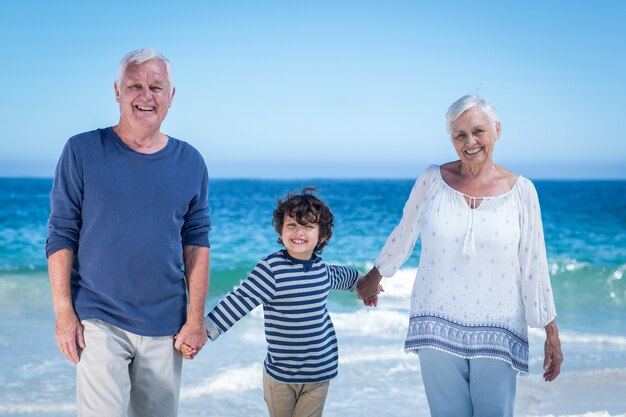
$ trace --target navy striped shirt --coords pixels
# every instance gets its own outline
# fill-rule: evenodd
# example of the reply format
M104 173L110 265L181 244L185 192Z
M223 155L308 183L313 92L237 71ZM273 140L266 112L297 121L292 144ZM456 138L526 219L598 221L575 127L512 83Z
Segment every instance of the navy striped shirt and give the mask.
M337 375L338 355L336 335L326 305L330 289L354 291L359 274L357 270L343 266L327 265L321 258L314 255L310 261L301 261L289 256L286 250L281 250L261 260L237 289L228 294L206 317L205 322L209 336L213 341L258 305L263 304L266 336L268 351L264 364L267 374L278 381L286 383L311 383L329 380Z

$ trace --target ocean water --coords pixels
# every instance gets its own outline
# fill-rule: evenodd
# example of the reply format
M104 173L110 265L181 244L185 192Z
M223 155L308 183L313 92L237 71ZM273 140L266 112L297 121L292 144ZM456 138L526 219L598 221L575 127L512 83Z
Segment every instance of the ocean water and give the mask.
M541 382L543 330L531 330L531 376L519 379L516 413L520 416L575 415L614 416L626 412L626 303L626 181L535 181L541 202L548 254L565 359L561 377L549 385ZM58 352L54 340L54 323L44 250L51 179L5 179L0 181L0 416L74 416L74 367ZM308 185L315 185L336 216L335 232L322 257L328 262L348 264L366 272L398 220L413 180L300 180L296 181L220 180L210 182L213 229L211 233L211 283L206 308L210 308L228 291L239 283L260 258L280 248L270 220L277 198ZM396 277L383 280L385 291L377 309L364 308L352 293L333 293L329 307L338 334L340 354L339 376L332 381L325 416L429 416L417 356L402 351L407 326L410 292L419 258L419 247ZM265 350L261 309L256 310L215 342L210 342L194 360L184 364L180 416L266 416L262 393L261 371Z

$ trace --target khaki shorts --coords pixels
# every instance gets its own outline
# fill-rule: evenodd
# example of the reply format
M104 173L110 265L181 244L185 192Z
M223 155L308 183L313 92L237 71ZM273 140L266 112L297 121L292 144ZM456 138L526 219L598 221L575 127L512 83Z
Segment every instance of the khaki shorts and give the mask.
M273 379L264 371L263 375L264 387L264 398L269 411L270 417L322 417L324 405L327 397L329 386L329 381L316 383L296 384L290 384L279 382Z

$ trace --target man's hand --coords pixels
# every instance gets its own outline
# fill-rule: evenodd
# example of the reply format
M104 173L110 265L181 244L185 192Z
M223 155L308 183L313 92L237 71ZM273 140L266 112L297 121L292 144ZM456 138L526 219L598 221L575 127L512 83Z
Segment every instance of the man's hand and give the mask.
M188 321L181 329L179 333L174 336L175 341L174 348L182 352L185 359L193 359L206 343L208 339L207 332L203 321L193 322Z
M83 327L74 311L65 311L57 313L55 329L55 340L60 351L64 354L66 358L74 364L78 363L80 359L80 350L84 349L85 345L83 333Z
M191 347L185 343L180 344L180 351L183 355L184 360L185 359L193 359L198 352L197 350Z
M208 340L207 331L204 324L204 307L209 281L210 251L208 247L189 245L184 245L183 250L186 277L188 289L188 302L187 321L178 334L174 336L176 349L182 352L185 359L193 359ZM183 344L188 347L182 348Z
M74 257L74 251L65 248L57 251L50 255L48 259L48 268L53 302L53 306L56 318L55 331L55 338L58 348L66 357L70 361L75 364L79 362L80 358L80 349L84 349L85 345L83 333L83 327L75 313L72 301L70 279Z

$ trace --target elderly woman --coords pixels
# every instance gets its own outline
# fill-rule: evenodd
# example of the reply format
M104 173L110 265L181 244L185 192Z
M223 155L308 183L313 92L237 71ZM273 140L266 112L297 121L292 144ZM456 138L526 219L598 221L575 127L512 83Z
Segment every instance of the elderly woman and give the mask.
M432 416L513 416L517 373L528 373L528 347L527 326L544 327L546 332L544 371L544 379L551 382L558 376L563 358L555 319L556 313L550 281L538 197L532 182L494 163L491 156L501 133L501 125L494 107L476 96L464 96L451 105L446 115L448 131L459 160L438 166L432 165L418 178L404 207L402 219L387 240L372 269L357 287L360 297L366 300L374 296L382 276L392 276L409 257L420 233L422 246L419 266L413 289L409 325L405 350L418 352L425 389Z

